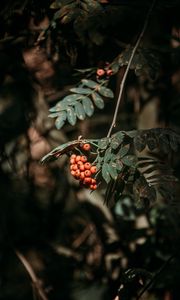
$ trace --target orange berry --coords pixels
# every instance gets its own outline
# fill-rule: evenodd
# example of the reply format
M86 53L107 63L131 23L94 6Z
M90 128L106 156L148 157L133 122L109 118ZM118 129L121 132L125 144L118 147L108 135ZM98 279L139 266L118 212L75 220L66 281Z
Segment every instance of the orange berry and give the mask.
M105 73L106 72L102 69L98 69L96 73L97 73L98 76L103 76Z
M92 178L90 177L85 177L83 181L83 184L91 184L92 180Z
M71 166L70 164L70 170L73 170L73 165L74 167L73 163Z
M77 162L78 167L79 167L84 164L83 163L83 162L81 160Z
M83 164L79 166L80 171L84 171L85 169L84 165Z
M91 163L87 162L84 164L84 168L87 170L89 170L91 167Z
M81 156L81 162L87 162L87 157L85 156Z
M75 172L75 176L77 179L80 178L81 173L80 170L76 170Z
M73 171L72 169L71 174L73 176L75 176L76 171Z
M81 160L81 156L79 155L77 155L75 159L76 163L77 162Z
M80 172L80 178L81 180L85 178L85 176L84 172Z
M75 164L76 162L75 158L71 158L70 160L70 164Z
M92 166L90 169L91 173L94 174L98 171L97 170L96 166Z
M96 190L97 189L97 185L95 184L91 184L90 187L91 190Z
M96 184L96 179L92 178L92 181L91 182L93 185Z
M111 69L108 69L106 72L107 75L110 76L114 73L113 72Z
M91 175L91 171L89 170L85 170L84 175L85 173L85 177L90 177Z
M77 164L73 164L72 166L72 170L75 171L78 169L78 165Z
M70 157L70 159L72 159L76 158L77 155L76 154L72 154Z
M84 149L82 150L89 151L91 148L90 144L86 143L87 144L84 144L82 148Z

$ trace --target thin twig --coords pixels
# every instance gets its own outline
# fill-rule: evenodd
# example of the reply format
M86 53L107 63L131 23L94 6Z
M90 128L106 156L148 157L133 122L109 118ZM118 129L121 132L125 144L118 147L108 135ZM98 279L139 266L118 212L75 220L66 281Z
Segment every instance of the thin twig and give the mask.
M176 255L171 255L167 260L155 274L152 278L142 290L137 297L136 300L139 300L146 291L150 288L153 283L161 273L167 266L170 262L175 256Z
M32 267L22 253L21 253L17 250L15 250L15 252L17 256L25 268L29 275L32 281L33 285L38 293L41 299L44 300L48 300L48 299L43 289L42 288L40 281L37 277Z
M110 128L108 132L107 137L110 137L111 135L111 133L116 124L116 121L120 104L124 87L129 70L134 56L142 38L144 34L148 24L149 20L151 14L153 9L156 2L156 0L154 0L152 3L151 7L150 7L145 20L143 28L137 40L132 52L125 72L123 78L121 82L120 89L116 106L112 122Z

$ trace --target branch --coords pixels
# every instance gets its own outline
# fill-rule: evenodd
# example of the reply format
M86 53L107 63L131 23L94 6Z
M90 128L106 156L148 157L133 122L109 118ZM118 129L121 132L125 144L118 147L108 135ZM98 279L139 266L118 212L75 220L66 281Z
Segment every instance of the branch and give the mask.
M136 300L139 300L142 296L151 286L157 278L167 266L175 256L173 255L171 255L158 271L157 271L153 277L142 290L137 297Z
M143 28L137 40L132 52L125 72L123 78L121 82L120 89L116 106L112 122L110 128L108 132L107 137L110 137L113 129L116 125L116 121L120 104L124 87L129 70L134 56L139 45L147 27L149 20L151 14L156 2L156 0L154 0L152 3L151 7L150 7L145 20Z
M32 267L24 256L25 255L22 255L19 251L15 250L15 252L17 256L25 268L29 275L31 279L34 286L39 294L40 298L43 300L48 300L48 299L43 289L42 288L40 281L37 277Z

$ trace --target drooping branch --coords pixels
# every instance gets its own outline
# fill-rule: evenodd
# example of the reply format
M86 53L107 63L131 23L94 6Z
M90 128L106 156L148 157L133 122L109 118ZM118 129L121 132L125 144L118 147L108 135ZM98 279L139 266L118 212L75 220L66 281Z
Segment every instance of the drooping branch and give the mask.
M149 20L151 14L156 2L156 0L154 0L148 11L141 33L140 33L138 38L133 49L125 72L121 82L120 89L117 101L113 118L110 128L108 132L107 137L110 137L113 129L116 125L116 122L119 109L120 104L122 97L122 95L127 77L131 64L137 49L139 45L147 27Z
M36 275L32 267L29 263L27 259L24 256L24 255L17 250L15 250L15 252L17 256L23 265L30 277L32 281L32 283L39 295L39 298L43 300L48 300L47 296L46 295L44 290L43 289L40 281Z

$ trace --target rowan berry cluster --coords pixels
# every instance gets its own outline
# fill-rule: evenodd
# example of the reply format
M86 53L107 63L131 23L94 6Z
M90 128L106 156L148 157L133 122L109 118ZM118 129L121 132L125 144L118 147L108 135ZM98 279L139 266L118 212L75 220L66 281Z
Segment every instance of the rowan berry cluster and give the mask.
M75 179L79 180L80 184L85 187L89 188L92 190L96 190L97 188L97 184L96 179L92 177L97 171L97 170L96 166L93 166L88 160L87 156L83 155L80 155L72 154L70 158L70 170L71 174ZM81 148L85 151L89 151L90 149L90 145L88 144L84 144Z
M109 63L107 62L106 61L105 66L104 68L98 68L96 72L97 79L104 78L104 77L108 78L113 75L113 71L112 70L109 66Z

